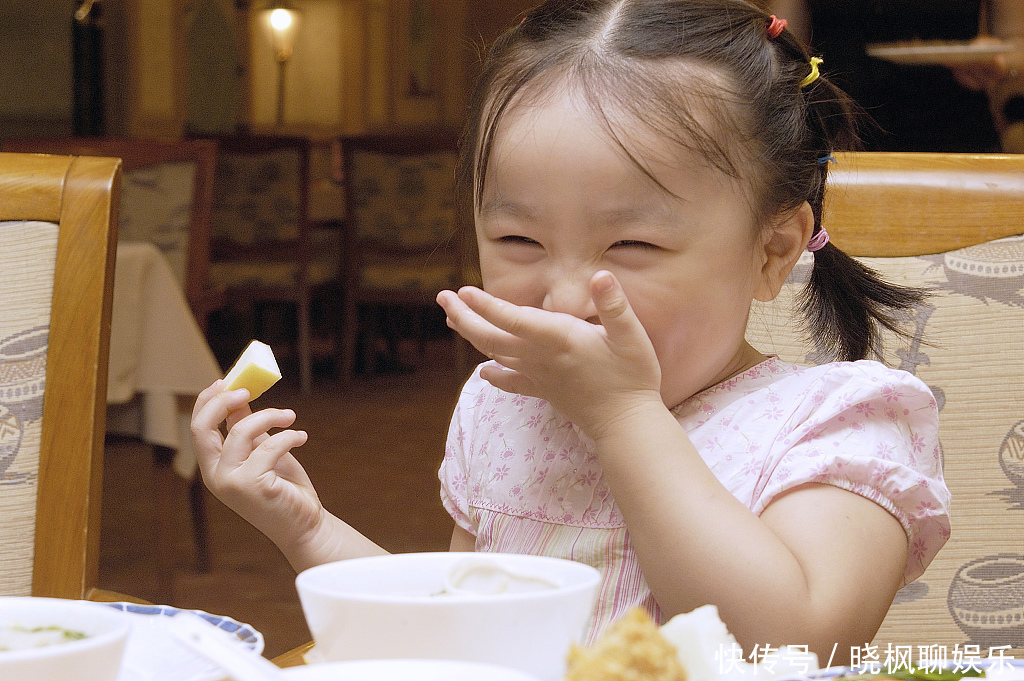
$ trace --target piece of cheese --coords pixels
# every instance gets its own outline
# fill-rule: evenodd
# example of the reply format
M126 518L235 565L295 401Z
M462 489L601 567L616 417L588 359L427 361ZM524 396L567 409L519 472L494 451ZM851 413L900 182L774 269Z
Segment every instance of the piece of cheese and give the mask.
M225 377L226 385L225 390L233 390L243 388L249 389L250 401L261 395L282 377L277 363L270 346L257 340L253 340L241 354Z

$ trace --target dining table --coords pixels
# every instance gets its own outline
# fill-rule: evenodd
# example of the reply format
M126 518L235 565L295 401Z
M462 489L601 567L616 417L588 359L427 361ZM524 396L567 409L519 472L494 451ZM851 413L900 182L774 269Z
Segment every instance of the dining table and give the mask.
M310 641L273 658L272 660L278 667L285 668L306 665L305 655L314 647L314 642Z
M166 258L157 246L149 242L124 241L117 244L107 390L107 432L138 437L147 443L173 451L173 469L181 477L190 480L196 475L197 463L190 431L191 411L197 395L223 374L189 307L183 291Z

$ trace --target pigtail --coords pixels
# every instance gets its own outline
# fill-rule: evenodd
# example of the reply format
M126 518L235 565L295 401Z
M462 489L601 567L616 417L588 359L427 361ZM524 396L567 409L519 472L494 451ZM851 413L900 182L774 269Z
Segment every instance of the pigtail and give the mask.
M814 263L809 280L801 293L800 302L806 328L820 350L831 359L853 361L878 353L883 329L903 338L910 336L904 325L908 311L920 305L928 294L922 289L905 287L886 282L873 270L829 242L814 252ZM817 180L809 198L815 218L815 234L822 228L822 208L832 149L857 149L860 145L856 132L858 119L863 117L848 97L822 76L806 91L808 124L811 134L818 139Z
M927 293L921 289L898 286L882 280L877 273L831 244L814 253L814 264L810 278L801 294L801 307L808 329L820 350L833 359L852 361L865 358L878 348L882 329L886 329L904 338L910 336L902 326L907 310L913 309L925 299Z

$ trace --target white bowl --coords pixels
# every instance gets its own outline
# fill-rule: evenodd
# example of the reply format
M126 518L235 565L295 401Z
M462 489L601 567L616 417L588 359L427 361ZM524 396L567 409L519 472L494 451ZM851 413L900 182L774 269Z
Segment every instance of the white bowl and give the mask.
M75 679L79 681L115 681L119 673L125 644L131 628L130 622L124 614L101 604L86 601L42 598L2 597L0 601L0 631L13 626L26 629L54 626L84 634L84 638L39 647L0 651L0 678L4 681L37 681L41 679Z
M363 660L317 664L290 668L283 671L287 681L337 681L341 679L348 681L539 681L536 677L519 670L475 662L430 659L424 660L401 659L397 660Z
M570 645L579 641L590 618L600 577L597 570L581 563L542 556L487 553L413 553L355 559L322 565L302 572L295 581L305 616L316 645L310 654L314 661L330 662L363 659L441 659L474 661L523 670L546 681L562 678ZM474 575L509 573L526 577L512 580L513 585L525 586L531 590L496 593L446 592L446 579L469 565Z

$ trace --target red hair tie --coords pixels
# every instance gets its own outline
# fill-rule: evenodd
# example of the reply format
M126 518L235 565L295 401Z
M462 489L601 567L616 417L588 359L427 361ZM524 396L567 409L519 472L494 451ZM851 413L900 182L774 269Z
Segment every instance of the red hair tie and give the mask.
M769 16L769 22L766 31L769 38L773 40L777 38L786 27L788 24L787 20L778 18L774 15Z

